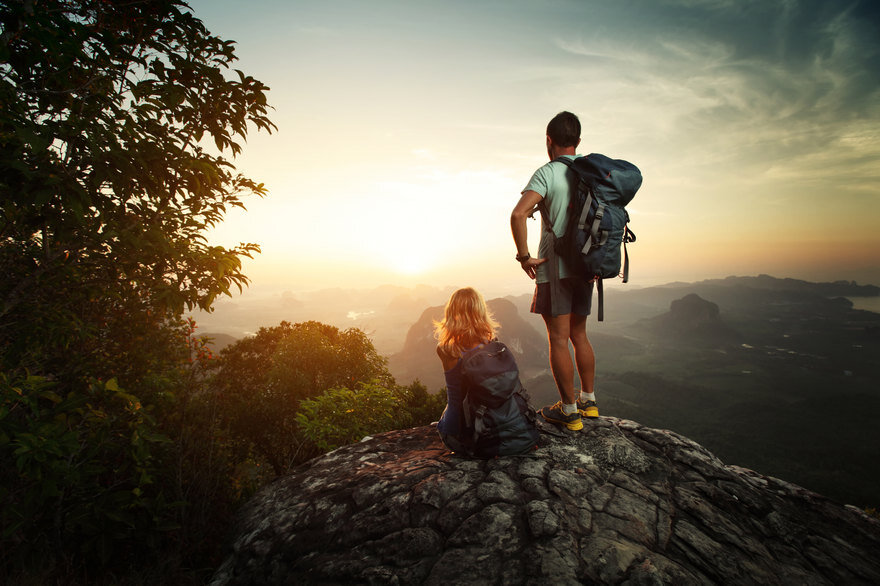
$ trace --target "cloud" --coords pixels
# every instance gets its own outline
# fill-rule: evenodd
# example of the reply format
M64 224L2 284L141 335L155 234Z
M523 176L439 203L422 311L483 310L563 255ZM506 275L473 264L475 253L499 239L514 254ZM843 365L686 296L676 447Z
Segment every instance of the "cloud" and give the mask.
M880 215L880 75L880 3L875 1L779 0L582 0L470 3L452 0L441 7L418 2L405 6L385 0L367 5L346 1L344 7L310 0L291 4L283 18L265 19L266 6L249 30L260 31L250 42L255 46L270 37L284 40L283 54L274 46L259 63L273 64L275 79L268 79L280 115L288 116L272 150L251 156L271 172L256 174L273 188L272 198L253 206L248 218L267 246L296 252L318 248L322 255L380 257L401 242L439 243L421 254L459 265L491 266L476 256L509 259L509 211L529 174L545 159L543 131L549 117L563 108L578 113L584 126L583 152L600 152L634 161L644 172L645 184L632 210L642 249L665 259L681 239L714 242L718 250L737 251L740 241L777 242L794 234L839 234L876 241L876 220ZM326 153L346 149L342 162L329 163ZM683 243L681 251L712 256L708 253ZM290 210L271 207L290 200Z
M678 1L643 7L646 13L633 20L634 30L622 35L616 28L558 38L553 45L570 58L547 72L570 88L564 91L585 97L582 105L597 134L622 133L628 142L650 143L655 151L661 142L676 144L676 156L714 168L724 163L757 170L790 168L788 175L796 175L800 159L828 160L831 166L844 166L847 160L880 155L876 141L852 140L854 124L869 128L869 136L880 130L880 62L876 10L867 3L842 4L792 0L785 2ZM848 165L852 169L871 172L860 165Z

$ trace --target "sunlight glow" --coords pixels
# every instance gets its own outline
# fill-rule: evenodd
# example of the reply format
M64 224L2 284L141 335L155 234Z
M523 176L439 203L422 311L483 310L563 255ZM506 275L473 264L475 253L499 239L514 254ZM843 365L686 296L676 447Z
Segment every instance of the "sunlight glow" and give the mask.
M388 168L395 181L379 180L364 183L359 194L346 202L341 212L346 218L340 218L340 224L358 227L340 235L337 245L353 252L354 259L368 266L406 276L424 275L445 266L453 266L475 261L478 256L498 247L506 250L511 247L507 219L519 191L504 175L489 171L448 171L438 165L429 169Z
M370 228L362 233L361 250L368 255L367 263L379 268L407 275L421 274L433 268L441 257L448 252L449 246L443 236L444 229L437 222L437 214L431 214L430 206L410 198L386 196L387 204L364 211L361 221Z
M424 273L428 269L432 267L430 260L422 253L416 250L404 251L394 259L392 261L392 267L397 272L409 275L416 275Z

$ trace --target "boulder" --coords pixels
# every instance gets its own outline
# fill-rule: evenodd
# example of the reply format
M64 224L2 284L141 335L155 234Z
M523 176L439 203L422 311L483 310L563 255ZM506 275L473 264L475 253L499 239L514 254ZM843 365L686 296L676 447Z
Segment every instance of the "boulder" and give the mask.
M880 521L797 486L719 461L703 447L673 432L648 428L631 421L605 417L585 421L584 429L575 433L542 423L540 445L531 455L481 460L463 458L446 451L432 426L380 434L314 459L263 489L245 506L238 521L228 558L214 575L213 585L320 584L732 584L880 584Z

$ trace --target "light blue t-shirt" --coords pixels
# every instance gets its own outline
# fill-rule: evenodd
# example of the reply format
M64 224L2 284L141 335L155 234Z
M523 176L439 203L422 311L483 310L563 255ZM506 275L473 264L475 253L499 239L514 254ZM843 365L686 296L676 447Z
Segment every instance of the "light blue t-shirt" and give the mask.
M564 235L569 219L568 211L570 196L570 190L567 174L568 168L564 163L551 161L541 167L535 172L522 192L533 191L542 196L544 209L556 238ZM537 258L548 258L552 252L553 240L549 235L550 226L545 223L542 215L542 228ZM567 262L561 258L557 258L560 279L578 276L574 271L570 269ZM536 283L549 283L549 272L547 263L537 266ZM573 159L581 155L563 155L567 158Z

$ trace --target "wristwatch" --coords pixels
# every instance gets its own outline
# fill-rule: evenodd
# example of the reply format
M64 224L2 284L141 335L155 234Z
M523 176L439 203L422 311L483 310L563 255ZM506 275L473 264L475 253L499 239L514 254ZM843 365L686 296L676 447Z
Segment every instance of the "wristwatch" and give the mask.
M530 252L529 254L528 252L523 255L518 255L514 258L519 262L522 263L526 261L530 258Z

